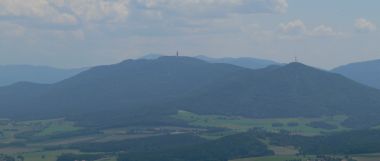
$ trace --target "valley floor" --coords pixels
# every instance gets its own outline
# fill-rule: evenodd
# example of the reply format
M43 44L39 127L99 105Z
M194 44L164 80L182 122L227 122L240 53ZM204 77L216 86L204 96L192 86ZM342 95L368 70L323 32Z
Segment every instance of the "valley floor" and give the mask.
M0 120L0 154L4 154L12 156L16 158L23 158L23 161L55 161L60 156L64 154L89 155L101 155L96 161L116 161L119 153L123 153L123 151L113 152L84 152L72 147L72 145L85 145L89 143L103 144L107 145L113 142L124 142L124 141L163 136L173 136L185 134L189 134L198 136L206 140L217 140L224 137L246 132L254 128L259 128L269 132L276 133L286 131L291 135L306 136L317 136L329 133L343 131L349 131L350 129L342 126L341 123L348 117L344 116L339 116L315 118L293 118L271 119L255 119L229 116L207 115L199 115L184 111L179 111L177 115L171 116L171 118L187 122L187 126L155 126L127 127L100 129L95 129L76 126L74 122L68 121L64 119L39 120L18 122L10 120ZM297 148L290 146L281 146L275 145L264 139L260 139L261 142L268 146L268 149L274 152L274 156L269 156L237 159L231 161L304 161L312 159L316 157L311 155L306 157L296 156L299 152ZM380 154L364 154L362 155L354 155L351 157L357 161L376 161L380 160Z

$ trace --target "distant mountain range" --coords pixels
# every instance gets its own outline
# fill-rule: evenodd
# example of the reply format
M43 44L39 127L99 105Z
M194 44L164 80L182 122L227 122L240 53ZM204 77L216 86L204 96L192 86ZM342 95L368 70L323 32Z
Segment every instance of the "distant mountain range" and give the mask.
M61 69L49 67L42 66L22 65L7 65L1 66L0 64L0 86L3 86L12 84L18 82L27 82L44 83L51 84L49 83L54 83L73 76L87 69L88 68L70 69Z
M195 58L211 63L221 63L230 64L242 67L253 69L258 69L266 67L272 65L276 65L281 64L274 61L262 59L247 57L232 58L232 57L215 58L209 57L202 55L197 55L199 56L195 56ZM162 54L155 54L151 53L153 54L148 54L140 58L143 59L148 59L153 60L151 59L156 59L163 56Z
M252 69L258 69L262 68L272 65L280 64L279 63L269 60L253 58L248 57L232 58L228 57L222 58L213 58L201 55L197 56L196 57L196 58L212 63L223 63L230 64L242 67L244 67Z
M262 69L254 70L233 65L220 63L209 63L192 57L160 57L152 60L143 59L133 60L127 60L117 64L94 67L75 76L57 83L48 85L29 83L19 83L0 88L0 106L2 110L0 117L19 119L35 119L65 117L88 126L101 126L169 124L182 123L173 121L170 116L176 114L179 109L200 114L232 115L259 118L308 117L315 117L333 115L346 115L350 117L343 123L347 126L359 128L380 125L380 91L357 83L340 75L324 71L298 63L279 66L272 66Z
M351 79L366 85L376 88L380 89L380 60L374 60L370 61L354 63L338 67L332 70L332 71L343 75Z

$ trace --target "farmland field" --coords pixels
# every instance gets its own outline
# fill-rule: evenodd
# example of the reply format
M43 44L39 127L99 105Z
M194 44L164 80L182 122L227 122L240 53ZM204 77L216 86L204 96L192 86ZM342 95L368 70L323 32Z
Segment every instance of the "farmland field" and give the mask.
M100 130L95 133L86 133L86 128L77 126L72 122L61 119L26 121L19 122L8 120L2 120L0 123L0 130L2 134L0 139L0 143L4 144L0 149L0 153L9 154L15 157L23 157L25 161L45 161L55 160L60 155L69 153L74 154L88 154L70 148L69 146L73 144L90 142L95 143L103 143L114 141L121 141L131 139L136 139L164 135L168 134L173 135L187 133L195 134L207 139L214 140L226 136L248 131L253 128L261 128L270 132L278 132L285 129L293 134L309 136L319 135L328 132L350 130L340 125L347 117L341 116L314 118L293 118L271 119L256 119L240 117L236 117L212 115L199 115L185 111L179 111L177 115L171 117L184 121L192 126L180 127L172 127L168 126L156 127L123 127ZM290 146L278 146L272 145L265 140L260 140L263 142L274 152L274 156L239 159L232 161L282 161L296 159L306 160L313 156L303 157L296 156L298 149ZM308 125L313 122L323 122L338 127L334 129L315 128ZM364 155L362 156L355 156L356 161L373 161L380 157L376 155ZM108 154L104 153L105 158L96 161L116 161L117 154ZM59 146L59 149L54 150L45 150L47 148ZM73 132L79 132L79 135L65 135ZM32 141L35 139L42 139L42 140ZM55 138L56 135L63 137Z
M317 157L313 156L304 156L286 155L280 155L276 156L258 157L247 158L231 160L232 161L281 161L294 160L307 161L311 159L315 159ZM363 154L359 155L355 155L351 156L351 158L357 161L379 161L380 159L380 154ZM336 156L339 157L345 157L343 156Z
M188 122L190 125L204 127L213 127L226 128L232 130L236 132L243 132L248 130L252 128L262 128L268 131L276 132L281 130L285 130L295 134L297 134L309 136L318 135L325 132L334 132L338 131L349 130L349 129L342 126L341 123L348 117L341 115L331 117L311 118L299 118L259 119L255 119L239 117L235 117L212 115L198 115L190 112L184 111L179 111L176 115L172 117ZM332 129L315 128L306 125L313 122L322 122L330 124L335 126L338 128Z
M315 158L311 156L305 157L289 156L270 156L268 157L257 157L241 159L231 160L232 161L278 161L295 160L306 161L310 159L311 158Z

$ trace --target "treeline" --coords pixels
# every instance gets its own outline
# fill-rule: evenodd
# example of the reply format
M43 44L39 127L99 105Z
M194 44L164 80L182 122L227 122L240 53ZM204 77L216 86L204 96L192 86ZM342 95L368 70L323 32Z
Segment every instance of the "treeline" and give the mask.
M119 156L118 161L149 161L153 160L158 161L166 161L170 160L181 161L192 161L196 160L209 161L227 161L232 159L250 157L262 156L273 155L273 151L268 150L267 146L257 139L255 136L248 133L243 133L235 135L229 136L219 139L189 146L185 146L174 149L170 149L154 151L147 153L142 151L133 153L126 153Z
M81 150L83 152L117 152L120 154L118 160L121 161L149 161L153 160L158 161L166 161L170 160L183 161L192 161L196 160L213 161L226 161L232 159L247 157L261 156L274 155L272 151L268 150L267 146L260 141L253 135L249 133L242 133L240 134L234 135L215 140L207 140L191 134L167 135L145 138L121 141L116 141L104 143L85 143L72 145L72 148Z
M286 132L276 133L261 132L255 131L255 135L259 136L264 137L269 140L272 144L280 146L294 146L298 148L300 154L311 155L322 155L324 154L341 155L362 154L367 153L375 153L380 152L380 130L372 130L368 129L366 130L357 130L353 131L339 132L321 136L307 137L306 136L292 135Z
M167 135L129 140L100 143L84 143L72 145L70 148L78 149L83 152L98 152L115 153L119 154L118 161L166 161L170 160L177 161L192 161L196 160L209 161L225 161L233 159L260 156L267 156L275 154L260 140L268 140L271 145L284 146L295 146L299 151L299 155L318 155L322 156L335 155L347 155L369 153L376 153L380 152L380 130L361 130L341 132L320 136L305 136L293 135L289 132L283 131L277 133L273 133L258 129L254 129L247 132L228 136L215 140L207 140L195 135L188 134L172 135ZM334 158L330 158L332 161Z
M104 155L100 154L63 154L58 157L56 161L75 161L79 160L86 161L94 161L102 158L105 157Z
M359 130L361 131L344 132L326 136L316 137L307 141L309 142L301 145L301 152L305 154L356 154L371 153L375 153L380 152L380 130Z
M186 146L204 143L208 141L207 140L194 135L188 134L181 134L177 135L169 135L157 136L145 138L135 139L131 139L120 141L115 141L100 143L102 142L96 143L79 143L73 145L69 148L78 149L82 152L119 152L123 151L134 152L152 152L161 150L166 149L174 149L182 146Z
M0 155L0 161L15 161L17 160L13 157L9 155L1 154Z
M42 136L36 135L39 131L28 131L16 134L16 138L20 139L24 139L28 141L29 142L37 142L46 141L50 140L67 138L79 136L90 135L100 134L100 131L96 129L91 129L87 128L87 129L78 130L74 131L59 133L52 134L50 135L46 135Z

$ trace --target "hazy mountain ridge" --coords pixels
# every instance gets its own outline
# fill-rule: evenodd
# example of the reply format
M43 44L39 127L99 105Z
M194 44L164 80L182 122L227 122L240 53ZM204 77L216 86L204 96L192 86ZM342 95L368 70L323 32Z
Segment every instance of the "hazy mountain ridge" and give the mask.
M22 65L0 65L0 86L10 85L14 83L21 82L30 82L50 84L51 83L55 83L64 79L69 78L79 73L88 69L88 68L66 69L62 69L44 66Z
M366 85L376 88L380 89L380 60L373 60L371 61L367 61L363 62L353 63L341 66L334 69L332 71L343 75L351 79Z
M239 58L227 57L215 58L202 55L198 55L198 56L193 57L210 63L222 63L234 65L247 68L254 69L258 69L267 67L271 65L279 65L280 63L270 60L254 58L250 57L237 57ZM152 54L148 54L140 58L141 59L145 59L152 60L157 59L164 56L163 54L151 53Z
M213 58L201 55L194 57L211 63L223 63L230 64L242 67L244 67L252 69L258 69L267 67L271 65L274 65L281 64L274 61L262 59L247 57L232 58L232 57Z

